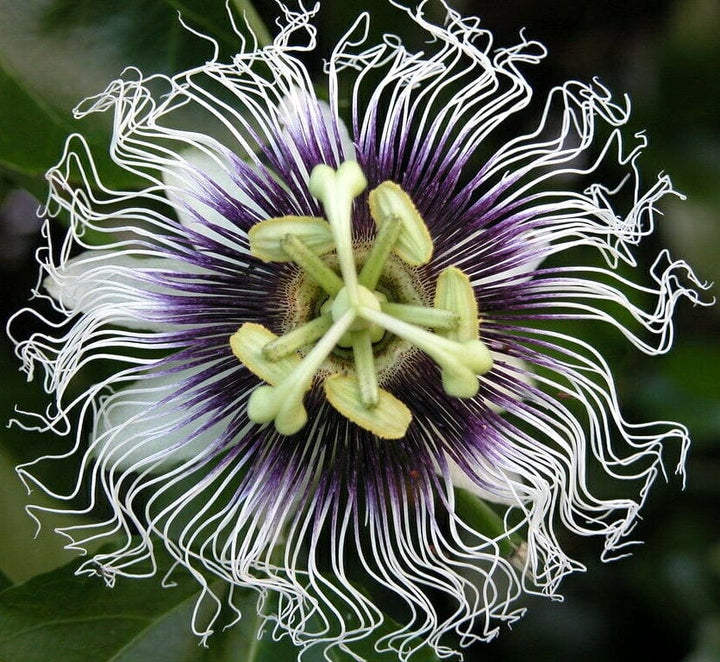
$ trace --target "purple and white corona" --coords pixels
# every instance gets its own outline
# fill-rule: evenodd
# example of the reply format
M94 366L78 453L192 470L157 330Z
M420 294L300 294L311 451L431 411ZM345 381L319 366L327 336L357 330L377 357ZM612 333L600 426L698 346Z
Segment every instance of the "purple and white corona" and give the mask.
M666 175L643 189L636 165L645 137L623 135L630 111L626 98L616 102L600 83L570 82L552 90L533 130L500 143L507 120L526 110L533 92L520 71L545 57L543 46L523 38L515 47L496 48L488 31L447 8L444 26L430 23L421 9L402 9L428 37L424 52L410 52L393 36L368 44L368 15L361 15L327 58L320 99L302 59L315 48L314 10L285 11L285 23L273 43L262 48L246 41L232 62L212 61L175 77L145 76L131 68L76 113L113 112L112 159L144 182L142 190L110 190L99 180L88 145L80 135L70 137L62 161L49 172L48 219L63 213L72 222L63 242L40 251L42 275L33 306L46 329L14 341L27 374L41 372L54 404L40 416L23 415L21 425L68 433L74 442L57 457L77 457L78 477L74 494L55 494L32 476L35 463L19 468L28 485L48 490L65 513L80 492L108 502L110 517L63 530L77 548L106 537L122 543L89 559L80 570L106 578L142 576L160 547L196 577L210 603L233 602L233 590L252 589L265 599L270 624L302 646L346 646L373 633L384 619L374 595L396 595L398 627L375 642L404 660L425 643L445 657L476 639L489 639L523 612L516 600L524 591L554 596L564 575L583 568L558 545L558 530L603 538L606 558L622 555L648 488L663 468L664 447L674 446L681 475L689 437L684 426L667 421L632 424L623 419L609 366L588 338L573 337L566 329L609 324L648 355L665 352L673 341L672 313L681 298L698 304L703 287L687 264L661 252L647 277L636 264L635 249L654 230L659 202L674 191ZM593 494L590 470L622 483L618 499ZM93 384L75 379L90 364L102 365L104 378ZM481 526L457 501L472 501L486 515ZM214 624L196 618L197 634L207 636ZM103 235L102 247L86 242L87 231ZM231 590L213 593L218 577Z

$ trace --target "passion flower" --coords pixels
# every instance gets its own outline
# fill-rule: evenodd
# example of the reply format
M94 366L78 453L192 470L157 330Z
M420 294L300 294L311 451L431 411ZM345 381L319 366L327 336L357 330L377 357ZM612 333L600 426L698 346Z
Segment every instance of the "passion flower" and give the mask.
M421 10L406 12L430 40L426 52L411 52L395 37L367 46L368 15L363 14L336 46L326 65L328 101L319 100L301 57L315 46L313 11L286 11L286 24L270 46L246 46L229 64L214 60L175 77L143 76L133 69L77 109L77 115L114 111L113 160L146 183L140 190L112 191L98 182L88 144L73 135L59 165L50 171L49 217L67 213L72 223L62 246L49 245L39 256L44 276L36 300L50 302L46 330L15 342L29 377L40 366L53 403L39 425L72 435L79 469L76 489L111 506L107 520L63 530L77 546L106 537L125 542L93 556L80 570L106 577L144 575L159 546L197 577L212 601L218 577L231 589L275 594L277 610L263 613L301 645L341 646L373 634L384 620L379 596L393 594L398 628L375 641L405 659L424 643L447 656L455 645L492 637L523 611L513 604L523 591L555 595L562 576L583 568L560 548L557 530L605 538L605 556L621 555L669 440L680 448L680 474L689 437L684 426L667 422L630 424L621 415L611 371L592 341L567 332L569 320L612 325L647 354L669 349L675 304L685 298L697 303L702 287L686 264L661 252L646 284L638 272L634 249L653 231L660 199L675 192L665 175L643 189L636 164L645 138L621 136L630 111L598 83L570 82L551 91L536 129L500 144L499 127L527 106L533 93L519 69L544 57L542 45L529 41L496 50L488 32L449 9L444 27L427 22ZM618 498L595 495L587 477L591 471L625 483ZM91 364L102 365L104 377L89 384L76 378ZM351 89L348 121L343 121L338 89ZM90 230L103 235L102 247L84 240ZM198 619L193 626L205 636L212 626ZM34 485L32 464L19 470Z

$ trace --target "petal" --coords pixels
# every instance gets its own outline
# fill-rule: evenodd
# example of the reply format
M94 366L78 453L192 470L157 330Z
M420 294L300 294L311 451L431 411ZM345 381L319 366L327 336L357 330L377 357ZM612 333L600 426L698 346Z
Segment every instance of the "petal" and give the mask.
M266 212L263 207L236 183L232 176L232 169L230 161L224 154L225 150L220 149L204 151L198 148L184 150L179 156L183 159L171 169L163 170L163 177L166 195L173 205L181 224L193 233L204 235L215 240L223 241L222 230L237 234L239 231L237 224L218 211L212 202L226 198L256 214L259 219L273 215Z
M222 242L222 230L237 234L239 229L236 223L218 210L223 199L232 201L233 206L242 207L261 220L278 215L267 203L259 204L257 195L252 195L239 185L232 159L225 148L212 143L184 150L180 155L183 161L169 169L162 170L167 196L173 204L179 220L186 229ZM338 163L355 159L355 149L346 126L331 109L330 105L297 88L292 95L286 95L280 102L277 112L281 123L287 127L282 142L292 144L294 136L301 131L307 131L307 124L317 125L316 133L327 135L333 144L339 143ZM246 162L244 166L261 178L269 176L284 188L285 184L271 171L262 172L256 162ZM317 111L318 117L314 117L313 109Z
M299 87L295 87L282 98L279 105L278 112L281 121L286 127L285 137L291 142L301 142L298 137L305 137L309 129L314 133L314 139L324 143L327 139L329 144L322 147L330 147L338 165L343 161L356 161L356 150L346 125L339 116L327 102L318 99L312 94ZM326 157L325 163L330 164Z
M222 427L210 424L210 414L194 416L182 401L183 384L197 376L200 372L186 370L141 379L107 397L102 403L98 412L90 446L90 455L110 471L148 470L154 473L161 473L177 465L212 452L217 447Z
M481 499L488 502L511 505L518 505L518 498L508 486L512 483L522 484L522 480L519 474L508 476L508 480L506 485L498 485L498 490L490 491L482 487L474 480L446 453L444 453L444 458L447 465L449 476L454 487L461 488L475 495ZM439 467L435 470L441 474Z
M521 244L531 249L518 256L520 262L517 266L513 266L502 270L503 276L503 280L507 282L511 281L520 283L531 279L544 260L548 257L550 245L547 240L539 238L537 233L533 231L528 231L521 236L519 240Z
M80 312L98 317L106 324L116 324L130 329L168 331L171 325L163 321L163 312L158 306L157 295L172 291L171 277L202 273L201 269L190 264L164 257L141 257L118 250L107 249L88 251L63 263L56 268L48 265L49 275L43 282L44 287L62 308L73 313ZM161 274L167 278L159 278Z
M490 373L490 380L496 374L501 373L506 376L516 384L515 388L511 390L502 384L493 384L495 391L508 396L514 400L522 400L525 396L526 386L534 386L535 382L532 372L526 362L515 356L500 352L495 351L491 351L493 362L493 372ZM497 413L502 413L503 409L493 402L488 401L488 406Z
M353 141L351 137L347 126L337 114L332 111L329 104L319 99L318 104L326 126L335 126L339 134L342 155L341 162L346 161L357 161L356 149Z

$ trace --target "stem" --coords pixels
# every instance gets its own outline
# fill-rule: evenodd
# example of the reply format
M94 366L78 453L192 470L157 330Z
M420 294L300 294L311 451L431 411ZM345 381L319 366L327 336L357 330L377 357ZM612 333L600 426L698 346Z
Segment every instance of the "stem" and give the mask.
M483 534L496 541L502 555L512 560L514 556L526 543L518 533L511 533L507 531L504 519L493 510L487 503L471 492L462 488L455 487L456 511L461 518Z

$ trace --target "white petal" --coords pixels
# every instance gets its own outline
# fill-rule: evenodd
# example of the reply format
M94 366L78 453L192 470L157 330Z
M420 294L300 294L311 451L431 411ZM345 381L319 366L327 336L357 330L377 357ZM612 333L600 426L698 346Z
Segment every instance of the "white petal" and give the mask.
M163 180L166 187L166 195L173 204L179 220L183 226L194 232L222 241L222 237L214 232L214 228L238 232L236 225L203 201L225 196L252 211L260 220L277 215L273 209L266 209L239 187L231 175L232 167L222 148L214 148L208 144L207 149L191 148L180 153L183 161L172 168L166 168L163 172ZM287 95L281 100L277 111L282 124L289 127L297 126L307 115L307 109L314 106L320 110L320 119L331 139L338 133L342 153L338 155L339 162L356 159L355 148L346 126L333 112L329 104L314 97L296 87L291 94ZM290 140L289 132L285 132L286 142ZM248 163L250 169L257 171L256 167ZM300 127L307 132L307 126ZM296 109L304 109L304 114ZM196 215L204 220L199 221Z
M453 486L463 489L475 495L481 499L488 502L512 505L518 505L518 496L510 489L509 485L511 481L517 485L521 485L522 481L519 475L514 475L508 476L507 484L503 485L498 483L498 489L492 492L479 486L446 452L445 457ZM498 481L494 477L493 482Z
M319 101L321 112L325 119L325 123L329 126L331 122L337 123L342 149L343 160L357 160L356 150L348 129L346 125L342 119L334 116L329 105L323 101Z
M523 282L530 279L543 261L547 258L549 243L546 239L540 238L536 232L529 232L524 235L523 243L534 248L537 251L534 257L520 266L505 270L502 275L503 280L517 280L517 282Z
M452 484L474 494L485 501L504 504L518 504L518 495L506 486L500 486L501 490L490 492L479 485L464 471L460 467L449 455L445 454L445 458L447 463ZM522 359L497 352L491 351L495 371L504 363L517 370L512 371L513 378L519 380L521 389L523 384L534 385L534 381L527 365ZM497 390L516 399L522 395L516 391L511 391L502 386L496 385L492 386ZM512 473L507 476L513 484L519 486L523 483L521 475ZM492 402L487 402L488 406L497 413L502 413L503 410ZM487 482L497 483L497 479L494 477Z
M193 232L207 236L218 241L226 241L213 230L217 228L238 233L237 225L202 201L226 196L257 214L259 219L272 216L234 182L230 174L231 166L226 158L218 152L209 153L196 148L184 150L180 155L184 161L171 170L167 169L163 171L163 180L165 184L167 197L173 204L178 217L182 225ZM197 215L204 220L199 221Z
M221 432L217 424L199 432L208 421L208 415L193 416L186 405L180 402L173 405L160 401L181 391L183 380L193 375L191 370L162 376L144 378L113 394L103 401L98 413L90 451L91 456L110 470L150 470L154 472L161 472L212 450Z
M542 235L535 231L529 231L522 234L517 240L517 244L523 247L527 253L534 252L531 258L518 266L506 267L501 263L497 264L490 275L484 275L472 279L473 285L480 288L488 286L499 281L505 284L511 282L519 284L531 279L541 264L550 254L550 243L546 235ZM472 234L458 246L469 243L483 243L482 230Z
M320 114L320 120L325 129L327 135L333 140L337 133L340 140L341 152L338 156L338 161L356 160L356 150L347 127L327 102L318 99L300 88L294 88L292 93L284 96L280 103L279 113L284 125L291 127L296 127L295 133L307 132L308 128L299 124L307 119L307 108L318 107Z
M116 324L131 329L169 331L169 326L158 317L157 301L146 295L170 289L152 280L152 271L163 271L180 274L199 273L200 270L182 262L160 257L140 257L117 250L88 250L55 268L48 266L50 273L43 281L44 288L63 308L74 313L79 312L99 317L106 323Z
M528 366L526 362L519 358L491 350L491 355L493 359L493 365L495 370L504 370L503 364L510 366L508 372L511 377L518 381L518 389L513 391L497 384L493 384L494 389L514 399L522 399L523 395L523 385L535 386L535 382ZM487 402L488 406L497 413L502 413L503 409L492 402Z

